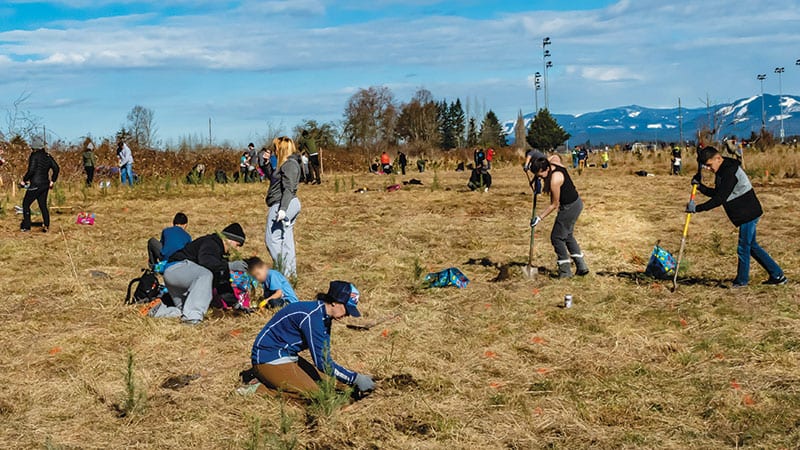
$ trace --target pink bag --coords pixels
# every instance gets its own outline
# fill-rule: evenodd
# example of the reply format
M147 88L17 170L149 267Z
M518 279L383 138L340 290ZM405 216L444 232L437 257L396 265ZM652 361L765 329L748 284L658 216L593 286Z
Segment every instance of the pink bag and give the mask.
M79 213L76 220L76 224L83 225L94 225L95 223L95 215L96 214L92 213L80 212L82 213Z

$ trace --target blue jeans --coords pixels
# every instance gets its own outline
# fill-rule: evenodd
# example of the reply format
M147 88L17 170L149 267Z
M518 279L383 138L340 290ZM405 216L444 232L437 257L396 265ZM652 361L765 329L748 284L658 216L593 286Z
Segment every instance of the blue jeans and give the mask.
M133 186L133 177L132 164L128 163L120 167L121 181L123 185L127 183L129 186Z
M737 253L738 255L738 265L737 276L733 283L740 285L747 285L750 277L750 257L754 258L768 273L771 277L776 279L783 277L784 273L780 267L770 256L764 249L760 247L756 240L756 229L759 218L743 224L739 228L739 236Z

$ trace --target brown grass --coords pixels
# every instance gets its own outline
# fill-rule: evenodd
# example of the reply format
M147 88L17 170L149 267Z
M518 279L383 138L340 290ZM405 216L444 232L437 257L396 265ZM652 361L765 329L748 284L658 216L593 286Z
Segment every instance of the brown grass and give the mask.
M5 295L0 303L0 444L5 448L242 448L252 443L256 418L260 443L299 440L299 448L514 448L798 448L800 429L798 286L732 291L709 286L735 274L735 231L720 211L695 216L687 248L688 276L701 279L671 295L663 283L600 275L568 282L543 277L527 282L515 266L508 281L492 284L497 268L464 264L471 258L488 258L499 264L523 262L527 255L530 207L526 181L518 168L507 166L495 171L495 189L485 194L465 192L466 174L439 171L440 190L431 190L434 173L414 174L427 185L386 194L391 178L355 173L355 184L372 189L364 195L350 192L350 174L328 174L326 185L300 188L303 210L297 229L299 252L299 294L307 299L334 279L351 279L362 291L366 321L400 313L403 320L361 333L335 324L333 354L345 365L381 378L376 394L310 427L301 406L288 405L290 436L281 435L281 402L266 398L242 398L234 394L238 372L247 367L252 339L270 316L213 317L197 329L140 317L135 307L122 306L125 285L145 262L145 243L181 209L190 216L190 230L198 236L238 219L249 233L245 252L267 256L263 242L265 185L187 186L152 180L132 191L114 187L106 196L94 189L84 195L77 182L65 187L66 204L98 214L95 227L74 226L74 213L55 216L51 234L18 235L18 218L7 212L0 220L0 288ZM668 165L653 158L619 167L616 155L608 172L594 169L575 179L587 206L577 231L593 270L616 274L640 272L655 240L677 252L689 177L638 178L629 174L638 168L664 174ZM800 261L796 179L755 180L767 213L759 229L761 242L795 279ZM459 266L473 281L466 290L419 290L413 272L417 257L427 271ZM148 397L143 409L122 419L115 409L126 397L125 374L129 349L135 356L135 381ZM536 263L552 269L555 259L547 237L550 219L537 237ZM160 387L173 375L201 375L180 391ZM575 307L566 311L557 307L568 292L575 297ZM90 278L89 270L103 271L109 278ZM754 266L754 282L764 278L763 270ZM74 277L67 249L74 260L78 277ZM334 192L334 179L340 178L340 192Z

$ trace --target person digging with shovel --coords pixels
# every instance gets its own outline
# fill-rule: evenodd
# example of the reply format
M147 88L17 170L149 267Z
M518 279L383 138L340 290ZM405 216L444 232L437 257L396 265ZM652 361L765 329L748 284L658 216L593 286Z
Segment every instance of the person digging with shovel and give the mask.
M572 261L576 266L576 275L583 276L589 274L589 270L580 247L574 236L574 227L583 209L583 203L566 169L554 159L550 160L539 158L531 164L531 171L543 180L543 189L545 193L550 193L551 199L550 205L538 216L533 218L530 225L534 228L553 212L558 211L551 234L551 242L557 255L558 273L559 278L572 278Z
M715 187L711 188L702 184L702 174L698 173L692 180L692 184L697 186L702 194L712 198L708 201L698 205L693 201L688 202L686 211L691 214L708 211L722 206L731 222L739 228L738 249L737 247L738 261L737 275L733 283L733 288L741 288L748 285L750 277L750 257L754 258L769 274L769 279L762 284L769 285L784 285L789 281L780 267L772 258L756 241L756 230L758 222L763 214L763 210L751 183L740 162L732 158L723 157L714 147L706 147L698 152L698 163L715 174Z

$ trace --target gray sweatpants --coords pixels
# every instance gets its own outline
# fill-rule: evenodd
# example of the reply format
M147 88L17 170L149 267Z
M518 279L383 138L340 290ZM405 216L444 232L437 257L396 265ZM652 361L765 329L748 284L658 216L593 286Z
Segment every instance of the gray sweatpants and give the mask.
M213 276L211 271L191 261L185 260L171 266L164 272L164 281L170 295L177 307L160 307L154 317L167 317L171 318L180 317L185 321L198 320L202 321L212 300Z
M574 228L583 208L583 202L579 197L576 201L570 204L560 206L551 234L551 242L557 255L559 266L563 264L570 264L573 258L584 258L580 247L574 236Z
M282 222L277 219L280 204L276 204L271 207L268 212L265 239L266 245L276 267L280 266L282 274L288 278L296 275L296 258L295 245L293 231L294 225L301 210L301 204L298 198L294 198L290 202L286 212L286 219Z

